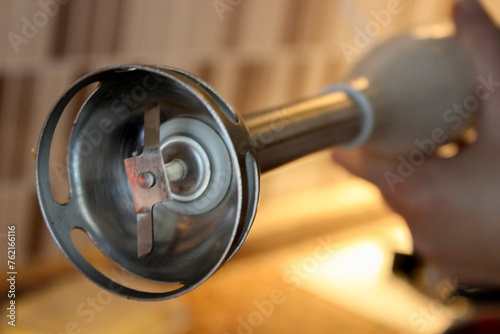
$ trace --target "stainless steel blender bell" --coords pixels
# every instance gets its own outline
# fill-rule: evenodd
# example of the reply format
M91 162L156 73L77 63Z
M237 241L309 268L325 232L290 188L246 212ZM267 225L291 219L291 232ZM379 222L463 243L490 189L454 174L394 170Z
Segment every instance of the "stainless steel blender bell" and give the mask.
M443 120L443 112L464 99L473 89L473 79L467 57L456 39L442 25L419 29L385 43L371 51L354 69L343 84L334 85L318 96L243 117L205 82L182 70L161 66L121 65L101 69L83 77L68 88L54 105L41 131L36 162L37 193L47 226L64 254L79 271L101 287L125 297L143 300L159 300L177 297L195 288L213 274L238 251L249 232L257 209L260 174L322 149L339 145L362 146L379 154L407 153L415 149L414 140L429 135L436 127L444 130L450 142L459 137L469 120L459 130ZM50 150L54 132L67 105L78 92L94 83L100 84L83 104L75 120L68 147L67 163L70 199L62 205L53 199L50 182ZM92 266L76 248L70 236L72 229L83 229L106 257L125 270L141 278L167 284L164 292L140 291L114 281ZM97 146L87 140L87 133L99 134L101 140Z

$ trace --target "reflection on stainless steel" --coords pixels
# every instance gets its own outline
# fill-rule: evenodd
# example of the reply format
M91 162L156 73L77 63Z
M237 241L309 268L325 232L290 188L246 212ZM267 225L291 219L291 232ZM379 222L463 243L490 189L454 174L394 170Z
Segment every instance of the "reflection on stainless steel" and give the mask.
M259 193L259 170L265 172L326 147L352 142L366 129L365 124L377 125L368 144L378 151L392 154L414 151L414 140L441 126L451 141L464 129L446 130L440 113L470 91L470 73L465 70L457 76L447 76L457 68L467 68L467 61L454 38L426 41L404 36L373 52L353 73L354 79L365 78L361 88L352 83L359 94L370 99L369 111L376 110L375 117L368 117L359 97L347 92L333 92L254 114L244 119L208 85L189 73L166 67L125 65L101 69L80 79L61 96L47 119L41 134L37 159L37 191L45 220L60 247L73 264L98 285L126 297L147 300L173 298L193 289L208 278L238 251L248 234L255 216ZM82 106L73 128L68 151L68 170L71 199L66 205L57 204L51 193L49 166L51 141L60 116L75 94L88 85L97 82L101 84ZM107 257L124 269L142 278L170 285L172 290L161 292L140 291L114 282L97 270L82 257L71 240L70 233L73 228L83 229ZM100 133L98 142L89 142L87 133ZM453 61L438 61L444 53ZM102 124L112 124L103 130Z
M188 171L188 175L184 175L172 184L172 195L176 200L188 202L198 198L204 193L209 184L211 174L210 161L203 147L194 140L188 137L172 136L163 144L162 152L167 161L175 157L175 159L168 163L170 167L174 161L181 161L184 166L186 171Z
M169 284L184 284L181 288L161 293L134 290L127 287L120 287L119 294L140 299L161 299L175 297L197 286L235 254L247 236L256 211L259 187L257 158L263 172L330 145L347 142L357 135L360 119L356 105L343 93L333 93L254 115L245 121L220 97L208 86L191 75L173 69L139 66L119 66L101 70L81 79L63 97L49 117L41 138L40 146L49 145L53 129L70 96L90 82L100 81L101 85L86 102L75 123L69 151L71 201L65 206L58 205L49 194L50 185L39 181L39 194L45 217L54 236L69 259L97 284L109 289L110 280L90 266L75 249L69 237L70 229L77 228L86 231L102 252L121 267L143 278ZM152 90L132 108L120 101L122 95L137 89L147 76L153 76L162 84ZM104 118L113 122L113 131L103 134L102 144L91 147L85 155L79 147L86 144L82 134L97 131ZM38 153L37 180L47 179L49 151L42 149ZM66 220L71 215L71 224Z
M37 159L37 189L44 217L53 236L69 260L90 279L103 288L126 297L146 300L172 298L187 292L203 282L231 257L245 239L256 210L258 190L258 171L252 148L237 148L239 143L249 139L248 132L230 106L204 83L184 72L170 68L137 66L118 66L100 70L79 80L63 94L47 119L41 135ZM50 144L59 119L67 104L78 91L94 82L101 84L86 101L75 121L68 150L68 170L71 198L67 204L61 205L53 199L49 180ZM125 270L145 279L166 284L163 292L139 291L115 281L98 271L79 253L70 237L71 229L83 229L104 255ZM155 160L137 168L136 175L129 180L124 162L142 152L146 154L151 146L159 147L160 154L152 154ZM168 180L172 197L165 187L163 197L153 197L151 201L143 201L142 195L136 208L133 195L142 194L148 196L171 174L180 174L179 169L183 169L182 178ZM85 134L99 132L101 141L89 142ZM138 208L150 209L152 205L153 222L141 210L137 216ZM148 125L155 116L152 128L159 130L149 131ZM103 130L102 124L111 125ZM138 257L137 240L140 248Z
M184 161L179 159L176 159L172 161L165 164L164 166L169 182L177 182L181 181L185 178L188 173L188 169L187 165Z
M157 103L154 107L146 111L144 117L144 144L143 153L139 156L125 159L124 162L137 214L137 257L143 257L150 253L153 247L153 218L152 214L154 205L158 203L167 201L172 199L169 183L160 150L159 145L159 134L160 112L159 106Z
M188 173L179 181L170 180L170 186L172 193L173 201L163 204L170 210L188 215L199 215L210 211L222 201L230 185L232 165L228 150L222 139L212 127L202 121L188 117L181 117L164 122L160 128L161 153L166 164L177 160L183 162Z
M261 172L265 172L316 151L335 145L351 142L360 133L361 119L358 107L344 92L335 92L300 101L280 107L252 114L245 118L245 122L251 134L251 143L256 151Z

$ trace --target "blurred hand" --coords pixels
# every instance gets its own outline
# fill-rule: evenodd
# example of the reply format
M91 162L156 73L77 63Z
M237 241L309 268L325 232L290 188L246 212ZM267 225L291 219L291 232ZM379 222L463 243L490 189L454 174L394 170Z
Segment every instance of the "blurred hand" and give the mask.
M445 277L458 280L459 284L493 285L500 286L500 88L481 105L477 142L463 149L457 156L449 159L430 158L402 183L398 183L392 191L384 176L384 172L397 170L399 160L379 157L362 150L348 152L342 151L334 152L334 159L353 173L370 181L379 187L389 205L406 219L412 234L415 251L431 265L441 270ZM460 39L473 56L473 60L479 76L486 78L491 76L496 83L500 82L500 31L476 0L462 0L457 3L455 10L455 19Z

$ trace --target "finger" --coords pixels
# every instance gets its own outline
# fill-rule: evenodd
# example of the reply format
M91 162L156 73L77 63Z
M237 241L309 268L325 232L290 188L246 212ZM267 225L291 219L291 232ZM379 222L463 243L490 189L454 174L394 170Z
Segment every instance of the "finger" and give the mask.
M388 187L386 177L388 171L394 170L395 165L393 162L386 159L379 159L361 150L346 151L338 150L333 152L333 159L339 164L355 175L365 179L375 184L383 191Z
M459 0L455 8L455 19L458 35L465 47L471 54L473 64L478 74L478 78L476 95L483 101L479 124L480 136L490 140L493 138L500 139L500 134L498 130L500 122L500 31L486 11L477 0Z
M352 152L338 151L334 152L334 160L351 172L355 175L364 178L378 187L388 204L395 210L400 213L405 217L417 217L426 216L429 208L432 208L433 197L445 179L436 175L442 175L445 168L446 161L436 160L430 159L419 165L412 164L410 160L400 155L396 159L379 158L362 150L357 150Z

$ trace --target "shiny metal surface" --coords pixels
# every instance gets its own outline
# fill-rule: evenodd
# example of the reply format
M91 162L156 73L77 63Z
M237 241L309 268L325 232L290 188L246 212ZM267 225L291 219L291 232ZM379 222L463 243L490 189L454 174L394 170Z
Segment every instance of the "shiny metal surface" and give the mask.
M268 110L252 114L245 118L245 122L251 134L250 144L256 150L261 172L265 172L297 159L306 155L331 146L350 142L358 135L361 125L361 114L357 106L345 92L333 92ZM240 147L246 147L242 143Z
M148 300L176 297L201 284L237 252L248 234L255 215L259 190L259 172L265 172L311 153L334 145L369 142L363 148L394 156L415 150L415 139L428 135L430 129L441 129L443 120L442 112L472 91L470 74L467 68L467 57L454 37L422 38L421 30L417 35L406 35L375 48L352 72L349 89L332 88L333 92L250 115L244 120L209 86L191 74L169 67L124 65L102 69L80 79L61 96L46 121L39 141L37 159L37 192L46 223L63 252L80 271L102 287L127 297ZM49 173L50 150L52 138L61 114L77 92L95 81L101 84L82 106L75 121L68 149L68 170L71 200L64 204L57 203L52 196ZM105 255L120 267L142 278L176 286L162 293L135 290L112 281L87 262L71 242L70 231L75 228L84 230ZM123 161L148 152L150 146L157 148L150 161L136 169L129 181ZM160 118L150 124L149 112L159 109ZM451 128L448 139L454 140L463 130ZM160 187L164 193L150 201L146 198ZM168 173L174 175L166 184ZM138 258L136 244L140 245Z
M118 287L114 292L126 297L146 300L172 298L187 292L203 282L236 253L248 234L256 212L259 189L259 173L257 159L263 172L332 145L348 142L356 136L360 126L360 114L357 107L345 93L332 93L249 116L245 122L230 106L205 83L190 74L171 68L126 65L102 69L79 80L63 94L52 110L42 131L37 158L37 182L39 199L47 225L63 252L80 271L103 288ZM52 197L48 175L51 139L60 116L73 96L84 87L93 82L101 82L99 86L83 105L75 121L68 152L68 170L71 198L67 205L59 205ZM162 293L136 290L113 281L98 271L82 257L71 241L70 232L75 228L84 230L104 255L125 270L145 279L166 284L166 291ZM101 142L88 145L86 134L100 133ZM158 189L164 189L164 196L147 197ZM167 170L182 177L169 180ZM144 155L153 157L141 164ZM130 161L135 162L126 176ZM102 123L108 124L107 131L102 130Z
M160 111L159 104L155 103L153 107L145 112L144 117L144 138L143 151L141 155L125 159L124 163L137 215L137 256L142 257L148 255L152 250L154 242L153 229L153 211L154 207L157 203L169 201L172 197L169 182L160 150L159 133Z
M184 214L197 215L205 213L213 209L222 201L230 186L231 174L231 159L223 141L213 129L205 123L192 118L183 117L171 120L162 124L160 130L161 151L165 162L179 159L185 162L188 170L188 175L178 182L172 182L170 186L172 191L173 201L169 203L164 203L170 210Z
M172 183L172 195L176 200L184 202L189 202L197 199L205 192L209 184L211 176L211 168L209 158L202 146L192 139L185 137L176 136L168 139L163 145L162 150L162 154L168 158L164 160L169 161L180 160L186 167L187 174L180 180Z
M122 296L144 300L156 300L176 297L192 289L203 282L228 260L241 245L247 234L255 213L258 196L258 173L256 161L251 150L237 148L238 143L249 140L249 134L232 108L207 85L189 74L172 68L125 65L101 69L80 79L63 94L54 106L46 121L39 140L36 165L37 190L42 212L48 227L62 251L78 270L101 287ZM123 161L140 153L144 148L144 115L156 101L160 110L160 141L164 143L174 136L185 136L199 143L211 158L221 157L225 179L214 177L216 170L212 162L210 182L203 195L209 194L208 189L213 188L219 197L217 205L211 208L203 203L199 203L200 213L192 214L178 208L174 210L168 205L179 201L174 200L155 205L153 211L154 247L149 255L137 258L137 217L132 194ZM99 86L82 106L74 124L68 149L67 165L71 199L65 204L56 203L52 195L49 175L51 142L60 117L68 103L82 88L99 81ZM165 284L164 292L140 291L104 275L85 259L72 241L70 234L74 228L84 230L101 252L121 268L142 278ZM190 124L205 124L211 134L202 141L198 138L203 132L188 131ZM184 125L170 128L162 125L177 122ZM87 134L96 134L97 140L90 141Z
M183 161L179 159L174 159L174 160L164 165L166 173L167 173L168 180L171 182L178 182L183 180L187 174L188 173L188 169L187 164Z

